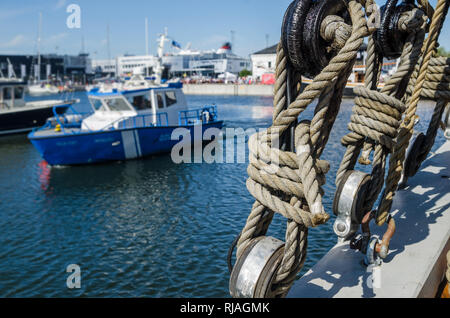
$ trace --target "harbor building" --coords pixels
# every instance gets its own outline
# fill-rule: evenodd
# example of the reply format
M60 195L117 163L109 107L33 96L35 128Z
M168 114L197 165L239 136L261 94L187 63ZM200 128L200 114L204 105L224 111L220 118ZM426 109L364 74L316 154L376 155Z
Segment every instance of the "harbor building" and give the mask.
M252 71L253 77L256 81L265 83L268 77L269 78L273 79L274 77L276 66L276 59L277 45L271 46L251 54ZM365 66L365 62L367 55L367 45L364 43L360 48L357 54L354 70L349 79L349 81L356 82L361 82L364 80ZM383 66L383 70L387 69L391 70L396 63L387 63L387 61ZM274 84L271 81L270 84Z
M81 53L78 55L61 55L53 54L41 55L41 63L39 68L36 55L0 55L0 71L7 77L11 77L14 75L25 80L35 77L35 76L41 79L47 79L52 76L58 79L66 77L79 81L84 79L93 73L91 60L87 53ZM37 75L39 71L39 76L35 75Z
M273 45L264 49L251 54L252 72L253 78L258 81L262 80L264 74L274 74L276 65L276 55L277 45Z
M243 70L251 68L251 60L241 57L233 53L230 44L226 43L219 50L205 51L199 51L188 49L180 49L174 53L166 53L162 58L162 64L167 71L170 78L177 77L185 77L195 75L216 78L221 74L230 73L237 75ZM157 57L151 55L143 56L132 56L128 55L109 60L92 60L92 69L97 73L104 75L113 73L117 76L128 76L135 71L144 74L146 70L151 74L157 63Z

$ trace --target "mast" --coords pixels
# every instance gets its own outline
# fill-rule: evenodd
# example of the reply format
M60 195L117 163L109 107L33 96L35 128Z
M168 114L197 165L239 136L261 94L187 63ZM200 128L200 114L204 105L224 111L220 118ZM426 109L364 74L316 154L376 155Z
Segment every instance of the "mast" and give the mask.
M145 18L145 36L146 52L147 57L149 54L149 47L148 30L148 18Z
M109 22L107 25L107 49L108 59L108 63L110 63L111 59L110 41L110 31ZM117 69L116 71L116 78L117 76ZM110 74L109 72L108 74Z
M160 37L157 53L157 57L156 74L156 82L157 84L161 84L162 74L163 68L162 64L162 60L164 52L164 47L166 40L167 42L168 30L166 26L164 34L161 34Z
M148 58L149 54L149 47L148 30L148 19L146 16L145 21L145 36L146 54L146 58ZM145 76L148 76L148 65L146 65L145 68Z
M40 51L42 27L42 12L40 12L39 15L38 35L37 42L37 59L38 57L37 66L37 74L35 74L36 77L38 82L40 81L41 63L41 56Z

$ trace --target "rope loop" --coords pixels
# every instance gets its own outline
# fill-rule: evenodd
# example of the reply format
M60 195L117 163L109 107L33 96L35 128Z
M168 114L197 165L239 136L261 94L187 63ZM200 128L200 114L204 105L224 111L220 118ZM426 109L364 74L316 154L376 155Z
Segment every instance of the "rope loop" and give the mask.
M314 77L313 81L300 92L301 77L297 68L293 68L290 62L296 55L285 51L283 37L277 49L276 82L274 86L274 106L273 123L267 130L251 136L248 143L250 163L247 170L249 177L246 183L248 191L256 200L240 236L237 246L237 255L238 261L253 240L261 236L265 236L274 214L279 213L287 219L284 251L274 278L271 295L275 297L285 295L294 281L305 260L306 254L308 228L320 225L328 221L330 217L326 212L322 202L323 191L322 186L326 183L325 175L330 169L329 163L320 159L338 113L344 89L364 39L369 34L362 6L357 0L351 0L344 5L340 2L339 7L347 9L351 19L351 25L347 25L344 20L332 14L326 14L321 22L320 35L322 39L338 50L325 67ZM302 6L306 6L306 2L296 1L288 9L284 21L290 22L290 14L294 14L297 20L295 26L301 28ZM318 100L312 120L298 120L301 115L315 100ZM315 3L312 10L319 10L324 14L333 6L333 2L326 3ZM284 26L291 34L302 35L297 29L292 31L292 23ZM286 136L292 140L293 147L282 148ZM303 54L296 47L297 55ZM298 43L291 40L290 45Z
M355 99L355 105L353 109L353 113L348 127L351 132L349 135L343 137L342 144L345 146L359 142L361 140L368 138L392 150L395 143L395 138L397 135L397 131L400 125L401 116L405 109L405 105L400 100L385 94L362 87L357 87L353 90L357 96ZM357 136L355 139L355 133Z

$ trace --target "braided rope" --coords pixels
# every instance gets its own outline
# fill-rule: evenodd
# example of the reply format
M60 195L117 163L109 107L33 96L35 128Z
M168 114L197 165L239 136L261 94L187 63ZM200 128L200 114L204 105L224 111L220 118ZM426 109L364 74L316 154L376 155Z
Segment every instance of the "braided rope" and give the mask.
M426 80L431 58L434 52L439 34L441 30L448 8L449 2L445 0L439 0L432 18L429 35L425 43L423 50L424 55L422 61L415 85L413 93L407 105L407 110L398 134L396 146L394 152L390 158L388 176L385 183L385 191L377 212L376 224L380 225L384 224L390 211L395 193L402 175L403 167L403 163L405 159L406 151L413 132L415 121L417 108L423 87Z
M304 263L307 243L307 229L326 222L330 216L323 209L321 187L325 182L325 175L330 165L318 158L323 151L338 112L344 88L356 58L358 50L362 44L364 37L368 35L368 30L361 4L355 0L351 0L348 5L352 22L351 34L337 54L303 91L296 96L294 100L285 110L288 72L288 62L281 43L277 47L276 82L274 88L274 109L273 124L265 132L254 135L249 139L250 161L248 172L247 188L256 199L238 242L237 257L240 257L251 239L266 233L270 222L262 223L272 218L275 211L288 219L286 232L284 253L272 287L272 297L280 297L286 294ZM295 145L297 153L278 149L279 140L288 129L295 123L300 115L317 97L319 99L312 121L300 121L295 130ZM324 23L338 23L340 31L336 30L333 35L338 38L347 28L335 19ZM343 45L337 40L336 46Z
M407 159L414 162L409 162L410 166L415 168L414 170L410 169L404 173L402 183L406 184L409 177L413 176L417 173L418 169L422 163L428 157L436 138L439 127L441 127L441 122L445 108L450 100L450 72L450 58L438 57L432 57L430 60L429 72L426 77L426 81L421 92L421 97L423 97L434 100L436 103L425 137L415 158L409 157ZM414 88L414 85L410 85L407 91L412 92Z
M346 172L354 168L359 156L359 162L366 165L371 163L368 156L374 151L371 176L368 193L365 197L363 210L370 211L383 187L386 162L387 155L394 149L397 132L401 122L402 115L406 108L401 99L406 92L407 82L413 73L416 64L419 59L424 35L423 26L425 22L424 15L421 10L414 9L403 14L399 20L399 28L411 31L404 45L397 70L390 78L380 92L377 91L377 85L381 63L381 59L375 51L373 36L369 40L365 87L358 87L354 89L356 96L351 118L348 128L351 132L342 138L342 144L347 148L336 176L336 185L340 184Z

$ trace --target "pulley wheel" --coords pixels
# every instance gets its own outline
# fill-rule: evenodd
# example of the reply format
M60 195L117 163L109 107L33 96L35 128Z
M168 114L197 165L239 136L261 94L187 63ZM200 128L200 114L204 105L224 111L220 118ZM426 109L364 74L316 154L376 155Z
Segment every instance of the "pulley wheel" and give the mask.
M241 256L236 263L231 274L229 287L231 296L235 298L267 298L271 297L271 288L277 271L283 257L284 249L284 242L272 237L259 237L252 240L248 245Z
M407 32L400 30L398 24L401 14L407 11L410 11L417 7L409 1L405 1L397 6L398 0L388 0L387 4L380 8L381 16L380 26L374 36L377 51L384 57L390 59L395 59L400 57L405 43L408 36Z
M289 61L294 68L302 74L306 73L309 62L304 54L303 45L303 30L307 14L313 2L312 0L296 0L291 3L286 12L283 20L282 29L282 42L284 51L287 56Z
M361 224L364 214L368 212L364 210L364 206L363 206L370 179L370 175L356 170L346 171L336 191L333 203L333 212L337 215L345 215L349 217L352 223L357 224Z
M299 73L310 78L315 77L329 62L338 52L328 49L331 45L322 38L320 33L321 25L325 17L329 15L337 15L343 18L346 23L352 24L345 0L295 0L288 8L284 17L282 29L282 39L283 47L290 63Z

